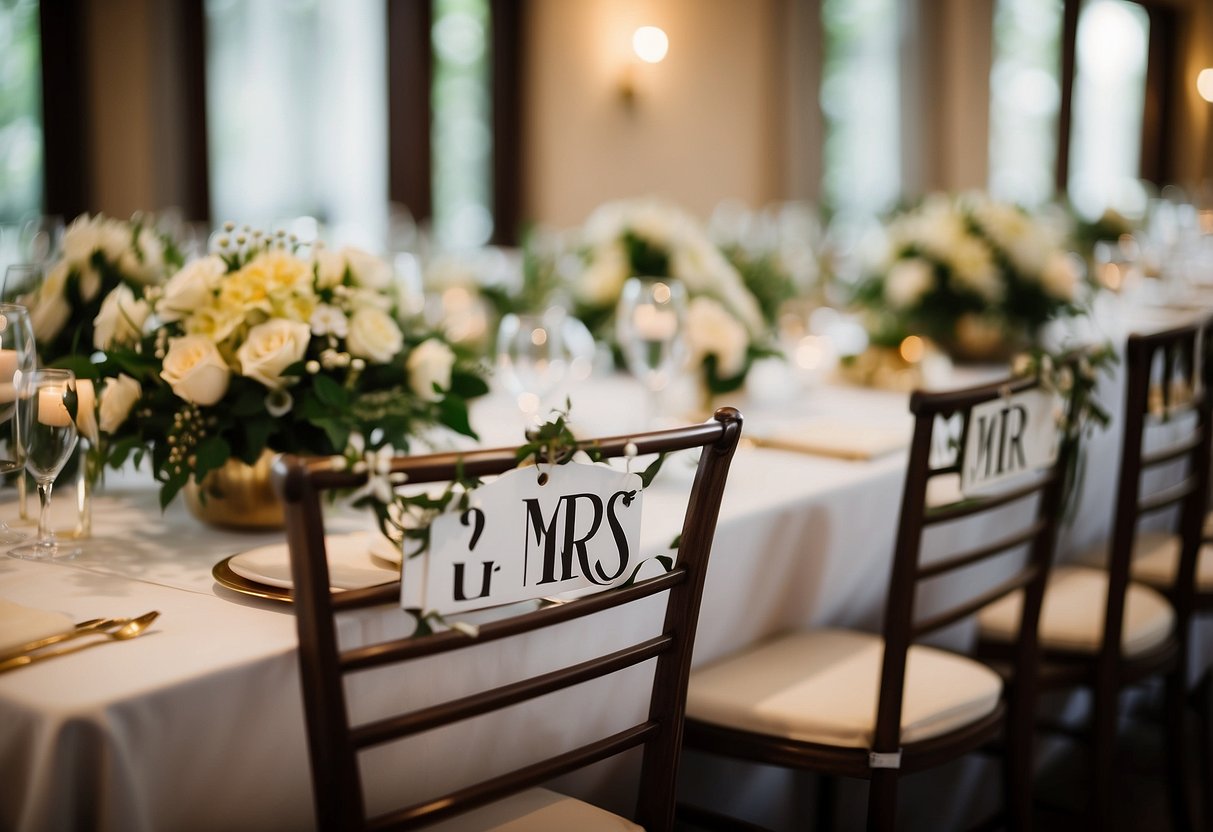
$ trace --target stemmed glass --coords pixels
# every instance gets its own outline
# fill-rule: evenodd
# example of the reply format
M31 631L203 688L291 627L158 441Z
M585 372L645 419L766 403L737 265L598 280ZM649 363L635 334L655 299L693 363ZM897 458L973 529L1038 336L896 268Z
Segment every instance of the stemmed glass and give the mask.
M24 466L24 449L16 412L17 406L17 382L26 374L34 370L36 363L35 343L29 313L24 306L0 303L0 429L0 477L17 471L19 477ZM4 523L0 521L0 543L14 543L25 539L25 535L12 530Z
M630 372L641 381L649 392L651 423L659 416L659 396L671 380L683 357L683 344L680 336L684 326L687 301L685 287L675 279L634 277L625 281L616 312L616 337Z
M41 265L33 263L18 263L7 266L4 277L4 281L0 289L0 299L6 302L17 303L33 296L42 284L44 274Z
M40 500L38 540L12 548L8 554L14 557L42 560L71 558L80 553L79 547L66 548L59 545L49 527L49 509L53 482L74 449L77 441L77 427L74 415L78 408L74 373L68 370L44 369L22 374L18 390L17 415L20 433L25 452L25 467L37 483Z
M552 307L541 314L506 314L499 325L497 344L498 362L503 380L515 396L518 406L529 422L542 422L544 402L563 382L588 376L594 349L592 338L579 322L567 316L564 309Z
M47 264L58 254L65 231L63 216L49 215L29 220L22 228L21 255L29 262L40 264Z

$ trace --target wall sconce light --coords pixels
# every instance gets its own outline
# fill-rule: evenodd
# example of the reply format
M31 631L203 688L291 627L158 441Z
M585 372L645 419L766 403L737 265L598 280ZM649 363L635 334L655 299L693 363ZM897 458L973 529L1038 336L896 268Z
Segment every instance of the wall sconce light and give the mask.
M654 64L660 63L667 55L669 47L669 38L661 28L653 26L643 26L636 29L632 37L632 49L636 58L645 63ZM625 105L630 108L635 105L636 93L635 64L631 61L623 72L620 84L620 93Z
M1202 69L1197 77L1196 85L1198 92L1203 99L1208 102L1213 103L1213 67Z

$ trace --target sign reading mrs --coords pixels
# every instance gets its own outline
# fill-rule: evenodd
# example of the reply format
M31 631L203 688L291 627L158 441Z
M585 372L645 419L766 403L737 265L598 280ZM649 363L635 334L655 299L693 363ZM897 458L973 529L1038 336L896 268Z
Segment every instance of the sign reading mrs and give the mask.
M599 465L571 463L542 469L546 477L540 485L540 469L533 467L513 470L478 489L467 512L444 514L433 522L428 553L405 561L402 584L402 607L446 614L559 594L575 589L616 586L629 578L637 565L642 502L641 477Z
M1057 458L1060 436L1059 421L1061 398L1037 389L993 400L974 407L970 414L961 472L961 492L966 495L973 495L988 491L991 487L1050 466Z

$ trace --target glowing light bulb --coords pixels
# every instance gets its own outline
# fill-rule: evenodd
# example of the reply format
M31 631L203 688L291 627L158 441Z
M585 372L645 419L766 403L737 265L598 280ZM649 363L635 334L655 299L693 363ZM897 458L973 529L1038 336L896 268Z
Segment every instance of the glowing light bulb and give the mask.
M652 26L644 26L637 29L633 36L632 43L635 54L642 60L649 63L658 63L664 59L668 51L669 45L668 37L662 29Z
M1213 67L1203 69L1198 75L1197 80L1197 88L1198 92L1203 99L1208 102L1213 103Z

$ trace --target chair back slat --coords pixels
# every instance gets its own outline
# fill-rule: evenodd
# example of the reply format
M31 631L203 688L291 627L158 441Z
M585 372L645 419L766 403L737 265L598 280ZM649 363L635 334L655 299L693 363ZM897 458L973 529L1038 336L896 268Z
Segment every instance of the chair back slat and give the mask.
M554 778L601 761L654 740L659 731L658 723L646 722L631 727L610 736L532 765L458 791L452 792L398 811L378 816L368 824L368 829L413 829L435 823L467 809L487 804L516 792L542 784Z
M1123 431L1112 540L1108 556L1109 587L1098 673L1107 679L1115 675L1121 652L1125 597L1130 580L1134 547L1139 522L1144 515L1155 515L1166 509L1178 509L1169 527L1181 536L1182 544L1178 567L1169 593L1176 613L1175 631L1185 651L1193 598L1196 565L1209 488L1210 437L1210 370L1209 351L1213 346L1213 319L1206 315L1192 322L1155 333L1129 335L1126 347L1126 375ZM1192 419L1191 431L1161 449L1145 450L1149 426L1184 419ZM1183 467L1182 480L1142 496L1148 487L1143 474L1165 463Z
M323 829L412 828L470 809L637 746L644 746L636 821L654 832L673 828L674 790L692 648L707 565L728 471L741 431L741 416L734 408L721 408L707 424L587 441L606 458L700 449L699 462L689 494L675 568L659 576L482 625L476 638L452 630L403 640L395 638L340 650L336 635L336 614L366 607L399 603L400 583L331 594L325 548L322 500L326 491L360 487L367 478L328 460L285 456L275 464L274 483L284 502L291 561L300 662L318 826ZM655 664L644 721L618 733L445 795L367 821L359 760L360 750L498 710L649 662ZM348 674L448 653L565 624L664 593L666 604L661 633L621 648L614 644L591 658L452 700L358 724L351 723L344 682ZM517 448L393 458L390 471L405 475L410 485L503 474L517 466Z
M1015 655L1016 670L1034 669L1037 660L1036 621L1056 537L1069 444L1063 441L1055 463L1030 474L1026 483L1009 482L989 495L965 496L960 502L936 507L928 504L929 482L936 477L957 477L962 471L974 407L1042 387L1034 377L1017 377L979 387L940 393L915 392L909 405L915 424L903 494L883 626L885 646L872 752L893 754L901 748L901 713L908 651L915 640L963 621L985 606L1015 591L1023 591L1025 624ZM974 518L1035 499L1036 509L1026 521L995 541L935 559L924 558L924 539L929 529ZM915 609L921 584L1027 549L1023 564L994 586L978 587L952 594L947 608L921 617ZM936 434L945 419L960 424L955 458L942 465L932 461L932 448L941 445Z

